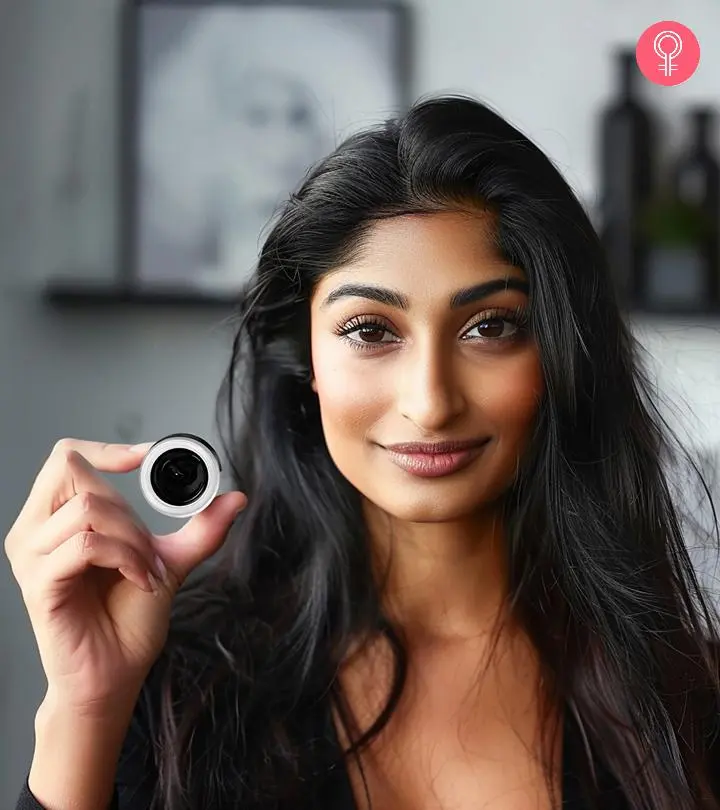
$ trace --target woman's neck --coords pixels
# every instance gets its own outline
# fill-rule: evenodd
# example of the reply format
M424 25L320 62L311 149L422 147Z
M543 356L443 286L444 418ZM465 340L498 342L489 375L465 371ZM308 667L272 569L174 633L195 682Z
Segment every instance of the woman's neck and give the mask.
M506 604L507 586L507 568L502 523L497 513L480 515L472 519L454 523L427 523L421 524L400 522L367 506L367 521L372 539L376 570L387 616L402 629L408 644L422 647L468 641L486 635L495 629Z

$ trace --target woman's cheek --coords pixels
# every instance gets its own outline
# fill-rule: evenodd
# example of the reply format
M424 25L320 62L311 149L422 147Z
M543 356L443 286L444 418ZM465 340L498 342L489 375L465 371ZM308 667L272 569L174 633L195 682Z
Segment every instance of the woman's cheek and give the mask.
M498 373L493 375L492 383L488 378L484 387L485 394L482 405L483 410L498 424L523 428L534 421L543 392L544 385L540 363L536 352L531 351L514 357L511 362L498 369Z
M326 431L330 433L335 427L353 431L358 430L366 431L382 414L387 395L380 376L354 373L345 366L327 370L327 374L318 372L316 376L316 389Z
M352 347L348 346L336 336L317 333L313 335L312 346L313 387L318 397L323 418L330 417L334 420L356 422L369 409L373 408L377 398L379 376L372 363L368 364L364 358L356 356Z

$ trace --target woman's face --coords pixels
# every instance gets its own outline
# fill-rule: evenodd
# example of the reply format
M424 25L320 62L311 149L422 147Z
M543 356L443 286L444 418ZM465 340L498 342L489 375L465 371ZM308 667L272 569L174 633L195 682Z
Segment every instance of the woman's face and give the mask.
M537 346L522 326L529 304L525 274L504 262L492 245L493 221L489 215L448 212L426 215L407 215L380 221L371 229L359 258L323 277L311 301L311 335L314 388L318 396L323 429L330 455L340 471L367 500L395 518L416 522L451 521L473 516L497 500L513 480L533 426L544 387ZM468 447L450 452L431 447L393 447L393 445L465 442Z

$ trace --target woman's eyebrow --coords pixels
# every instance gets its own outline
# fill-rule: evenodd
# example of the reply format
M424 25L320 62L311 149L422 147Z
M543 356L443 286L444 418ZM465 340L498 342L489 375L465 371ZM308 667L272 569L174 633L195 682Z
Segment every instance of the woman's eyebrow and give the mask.
M409 298L400 292L382 286L354 283L348 283L340 286L331 291L324 300L319 308L324 309L340 299L351 297L358 297L407 311L410 307ZM529 295L529 283L523 279L512 277L502 277L458 290L450 296L449 304L451 309L457 309L480 300L500 291L509 290L516 290Z

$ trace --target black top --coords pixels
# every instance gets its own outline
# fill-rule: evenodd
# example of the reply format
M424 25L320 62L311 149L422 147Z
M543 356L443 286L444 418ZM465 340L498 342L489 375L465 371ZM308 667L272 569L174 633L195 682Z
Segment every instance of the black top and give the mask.
M147 727L140 713L136 711L124 744L117 771L114 796L109 810L150 810L155 779ZM563 746L562 810L590 810L597 805L583 798L577 774L576 757L582 754L582 745L576 736L575 723L570 719L570 712L566 712ZM355 810L356 806L347 771L344 767L319 768L318 788L313 793L312 810ZM627 805L616 782L595 762L595 767L600 773L600 794L593 797L602 810L627 810ZM330 710L328 706L314 711L313 723L327 742L331 754L338 754L340 749ZM45 810L30 791L26 780L15 810ZM228 810L213 806L202 810Z

